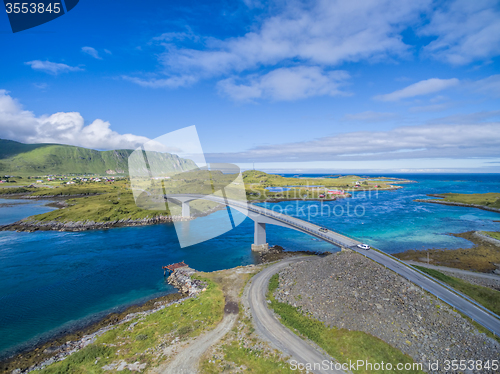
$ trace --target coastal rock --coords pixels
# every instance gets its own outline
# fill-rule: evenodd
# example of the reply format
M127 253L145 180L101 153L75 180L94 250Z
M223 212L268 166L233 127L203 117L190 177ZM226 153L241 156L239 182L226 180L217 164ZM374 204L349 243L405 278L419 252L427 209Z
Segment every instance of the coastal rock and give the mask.
M497 341L478 331L476 327L447 305L400 276L355 252L349 251L328 256L318 261L302 262L290 265L279 273L280 282L275 294L277 301L284 302L299 308L303 314L321 321L327 326L365 332L379 338L410 356L417 362L439 361L459 359L490 361L499 357L500 345ZM493 372L484 369L483 373Z
M191 276L197 272L195 270L187 266L185 266L174 270L167 280L169 284L176 288L183 294L190 296L195 296L201 292L206 290L207 285L203 282L199 280L191 278L193 277Z
M129 364L125 361L123 360L118 362L103 366L102 369L106 371L112 370L121 371L125 370L134 371L142 371L147 365L146 363L134 362L136 363Z

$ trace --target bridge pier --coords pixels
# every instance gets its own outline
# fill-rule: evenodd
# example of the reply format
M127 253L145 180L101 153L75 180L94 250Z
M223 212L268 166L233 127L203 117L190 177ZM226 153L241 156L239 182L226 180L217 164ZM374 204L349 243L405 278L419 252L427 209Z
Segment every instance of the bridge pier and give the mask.
M266 241L266 224L264 223L260 223L256 221L254 221L254 244L252 244L251 249L252 251L261 252L266 251L269 249L269 245Z
M183 202L182 203L182 217L186 218L190 218L190 210L189 201L185 201Z

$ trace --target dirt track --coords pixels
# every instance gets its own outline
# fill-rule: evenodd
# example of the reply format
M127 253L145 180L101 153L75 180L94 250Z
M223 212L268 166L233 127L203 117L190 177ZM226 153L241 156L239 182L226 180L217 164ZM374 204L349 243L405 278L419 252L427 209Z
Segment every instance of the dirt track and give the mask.
M231 313L229 314L225 314L223 319L216 328L200 336L192 343L179 353L163 372L165 374L192 374L197 373L198 362L200 358L208 348L222 338L227 333L231 330L238 317L238 314Z
M263 270L252 278L243 295L244 301L250 307L254 323L259 334L281 351L289 355L299 363L321 364L323 361L330 362L335 360L323 353L316 347L314 347L306 341L300 338L281 324L272 311L268 309L266 296L269 281L272 275L278 272L289 264L300 261L313 261L318 258L293 258L281 261ZM318 369L312 371L315 373L344 373L343 371Z

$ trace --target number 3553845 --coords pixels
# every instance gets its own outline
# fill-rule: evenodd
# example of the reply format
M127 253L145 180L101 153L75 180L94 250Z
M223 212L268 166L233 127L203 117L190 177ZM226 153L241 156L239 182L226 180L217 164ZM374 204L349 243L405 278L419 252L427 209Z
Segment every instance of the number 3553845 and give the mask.
M16 14L21 13L27 14L25 13L43 13L45 12L50 13L54 12L55 13L61 12L60 3L50 3L46 4L42 3L6 3L6 12L10 14L11 12Z

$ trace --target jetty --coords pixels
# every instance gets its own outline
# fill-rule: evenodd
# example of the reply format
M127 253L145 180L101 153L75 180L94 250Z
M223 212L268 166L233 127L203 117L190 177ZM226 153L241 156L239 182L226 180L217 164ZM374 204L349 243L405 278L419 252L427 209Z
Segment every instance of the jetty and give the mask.
M184 261L180 262L165 266L161 266L164 271L164 276L166 276L166 271L170 272L169 273L169 274L173 272L177 269L183 267L188 267L188 265L187 265Z

